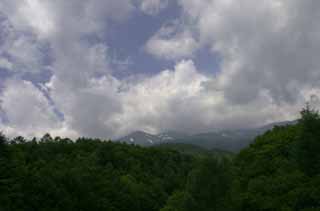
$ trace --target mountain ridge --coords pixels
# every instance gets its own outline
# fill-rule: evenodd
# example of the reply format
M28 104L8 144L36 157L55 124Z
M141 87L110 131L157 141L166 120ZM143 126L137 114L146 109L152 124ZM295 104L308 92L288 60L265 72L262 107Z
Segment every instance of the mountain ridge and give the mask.
M139 145L148 147L157 145L162 144L171 143L176 144L178 143L195 145L207 149L217 149L236 152L246 147L253 141L255 137L262 134L276 126L280 126L296 124L297 120L291 121L285 121L272 123L256 128L225 130L202 133L195 134L191 135L176 131L170 131L162 133L156 134L152 134L142 131L135 131L117 140L117 141L122 142L129 144Z

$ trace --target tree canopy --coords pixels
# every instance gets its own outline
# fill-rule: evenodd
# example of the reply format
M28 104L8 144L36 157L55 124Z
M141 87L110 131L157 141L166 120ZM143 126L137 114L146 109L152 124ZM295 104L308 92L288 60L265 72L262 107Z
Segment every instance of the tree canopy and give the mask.
M193 211L197 210L204 211L252 211L261 210L265 211L284 210L301 211L320 210L320 118L319 113L307 106L301 113L301 117L296 125L278 126L256 138L252 144L235 156L225 153L211 153L183 145L176 145L172 148L165 146L147 148L125 144L86 138L80 138L74 141L66 138L57 137L53 138L48 134L39 140L34 139L28 140L22 137L17 137L9 140L0 132L0 210L9 211L21 210L28 211L88 210L133 211Z

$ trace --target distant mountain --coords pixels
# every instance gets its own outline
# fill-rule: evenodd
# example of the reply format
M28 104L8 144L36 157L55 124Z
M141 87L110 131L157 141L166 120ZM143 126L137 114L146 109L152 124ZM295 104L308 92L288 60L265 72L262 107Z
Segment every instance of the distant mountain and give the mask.
M162 142L162 139L156 135L154 135L141 131L136 131L126 136L119 139L118 141L130 144L132 144L144 146L151 146L159 144Z
M184 139L190 136L186 134L181 132L175 131L169 131L167 132L158 134L157 136L160 137L163 142L175 140L180 139Z
M141 131L136 131L126 136L119 139L118 140L118 141L130 144L134 144L144 146L151 146L166 143L174 142L174 141L187 138L189 136L182 133L174 131L170 131L163 133L162 133L155 135L151 134Z
M185 143L194 145L202 147L208 149L218 149L228 151L236 152L248 146L253 141L255 137L261 135L276 126L282 126L296 124L298 121L288 121L284 122L278 122L266 125L258 128L248 129L228 130L215 132L203 133L190 136L186 139L179 139L174 142L181 143Z
M262 127L251 129L225 130L213 132L203 133L192 135L188 135L180 132L172 131L167 132L154 135L141 131L137 131L117 140L125 143L139 145L148 147L167 143L186 144L201 147L208 150L215 149L236 152L246 147L253 141L255 137L262 134L271 129L275 126L281 126L295 124L298 122L296 121L288 121L284 122L279 122L266 125Z
M272 129L272 128L276 126L280 126L293 125L298 123L298 120L295 120L291 121L287 121L279 122L268 124L257 129L261 129L260 130L265 132Z

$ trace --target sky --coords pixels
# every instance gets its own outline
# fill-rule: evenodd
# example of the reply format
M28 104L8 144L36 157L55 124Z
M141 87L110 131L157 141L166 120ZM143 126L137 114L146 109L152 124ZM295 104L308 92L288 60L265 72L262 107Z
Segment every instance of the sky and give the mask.
M9 136L23 135L28 137L41 136L47 132L54 136L77 137L117 138L137 130L142 130L153 134L172 130L190 133L196 133L222 129L248 128L256 127L273 122L296 119L307 101L316 109L320 106L320 21L320 1L314 0L147 0L0 0L0 129Z

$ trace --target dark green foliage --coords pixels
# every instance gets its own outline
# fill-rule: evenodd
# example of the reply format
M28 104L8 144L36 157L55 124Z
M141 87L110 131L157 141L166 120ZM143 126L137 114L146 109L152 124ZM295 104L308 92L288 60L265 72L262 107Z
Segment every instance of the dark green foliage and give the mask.
M105 142L95 139L80 138L75 141L58 137L54 138L47 134L38 142L35 138L31 141L25 140L22 136L9 141L0 132L0 211L43 211L73 210L142 211L231 211L235 210L244 211L311 211L320 210L320 115L308 107L301 112L302 117L296 125L278 126L255 139L255 142L235 156L226 152L205 150L191 145L173 144L161 145L157 147L146 148L118 143Z
M0 134L0 154L1 152L0 156L1 156L5 155L3 153L7 151L7 144L6 146L7 142L7 139L1 131Z
M167 203L165 207L159 211L188 211L197 210L197 204L193 197L192 196L188 191L177 191L169 198Z
M289 126L277 127L261 136L248 148L242 151L237 157L234 162L235 170L235 174L233 186L233 197L237 210L320 210L320 174L319 155L320 149L319 145L320 141L320 119L318 113L307 108L302 111L302 117L297 125Z
M209 150L195 145L190 144L176 143L166 143L158 145L155 147L158 148L170 149L178 151L184 154L193 155L193 156L202 157L214 156L217 157L226 157L230 158L233 157L234 154L232 152L216 149Z
M6 138L1 132L0 135L0 204L7 204L9 199L9 196L5 193L9 191L9 187L11 182L10 179L10 170L9 155L7 143L6 144L7 140Z
M231 182L230 161L225 159L219 159L212 157L204 157L198 161L194 169L190 173L188 177L187 184L183 190L175 193L170 197L165 207L160 211L192 211L196 210L207 211L219 211L230 210L232 209L231 200Z
M230 164L228 160L224 159L220 160L211 158L205 158L199 162L197 167L193 170L189 176L187 185L186 189L190 194L193 198L196 203L196 210L211 211L217 211L229 210L230 200L230 191L231 179L229 169L230 171Z
M300 129L300 133L298 139L298 159L300 166L307 175L312 176L316 175L320 173L320 118L319 113L311 109L308 105L307 108L303 109L301 113L302 118L299 121Z
M144 210L149 211L161 209L171 194L185 185L187 176L193 164L192 158L174 151L159 149L150 149L122 144L89 139L79 139L74 143L67 139L54 140L47 135L39 142L27 142L15 140L12 144L8 145L1 141L1 152L7 151L1 154L0 201L0 210L10 211L19 210L46 210L131 210Z

